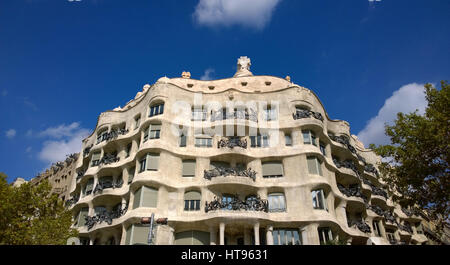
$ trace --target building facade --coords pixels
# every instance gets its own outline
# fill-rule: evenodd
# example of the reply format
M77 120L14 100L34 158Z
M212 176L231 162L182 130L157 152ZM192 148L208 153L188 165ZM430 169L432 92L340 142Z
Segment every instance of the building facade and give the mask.
M65 201L70 198L70 194L72 182L72 178L75 172L76 162L78 159L79 154L75 153L67 156L65 160L54 163L51 167L46 170L35 177L29 180L30 184L36 186L40 184L43 180L48 180L52 188L51 192L54 194L58 194L59 199ZM22 178L17 178L11 185L17 187L29 181Z
M101 114L94 132L84 140L82 149L76 164L76 177L72 179L71 199L67 202L74 215L74 226L80 231L80 239L83 244L203 244L210 245L363 244L422 244L427 241L420 226L421 218L393 203L384 183L380 179L376 165L380 158L350 134L349 124L345 121L330 119L318 97L311 90L292 83L289 77L255 76L250 72L250 60L246 57L240 57L236 74L231 78L207 81L191 79L189 72L184 72L180 78L161 77L154 85L148 85L124 106Z

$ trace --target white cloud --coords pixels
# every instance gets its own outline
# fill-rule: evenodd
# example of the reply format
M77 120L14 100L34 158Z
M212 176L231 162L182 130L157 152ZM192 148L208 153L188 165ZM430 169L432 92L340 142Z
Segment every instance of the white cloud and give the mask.
M5 134L7 138L11 139L15 137L16 135L16 130L12 129L8 129L10 130L7 130Z
M79 123L75 122L71 124L66 126L65 124L54 127L49 128L39 133L39 136L44 137L50 137L51 139L44 142L42 149L39 153L39 159L50 164L55 162L64 160L68 154L81 152L82 140L90 134L89 130L80 127Z
M214 27L215 26L229 26L237 24L246 27L258 29L263 29L270 20L276 6L282 0L200 0L196 7L195 11L193 15L198 24Z
M214 74L215 70L211 68L207 68L209 69L206 69L204 73L200 78L200 80L211 80L213 79L212 74L213 72Z
M390 138L385 135L385 128L384 130L385 123L392 125L397 116L398 112L408 113L419 109L419 114L423 114L427 105L427 102L425 98L424 88L423 84L412 83L403 86L392 94L393 95L386 100L383 106L375 117L371 118L363 130L360 131L357 136L359 140L363 142L367 148L370 143L379 144L390 144Z

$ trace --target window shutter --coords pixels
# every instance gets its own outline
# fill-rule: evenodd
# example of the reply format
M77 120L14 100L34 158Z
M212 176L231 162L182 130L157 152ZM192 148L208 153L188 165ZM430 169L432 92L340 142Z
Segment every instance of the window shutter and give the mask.
M148 243L148 236L150 227L148 226L138 225L134 224L133 227L132 244L143 244L147 245Z
M94 190L93 189L93 187L94 179L92 178L88 180L86 186L85 192L86 190L86 192Z
M317 158L315 158L316 164L318 171L318 173L321 177L322 175L322 169L320 160Z
M81 209L78 217L78 225L79 227L84 226L86 222L85 217L89 215L88 214L89 208L86 207Z
M281 162L266 162L262 164L263 177L264 176L274 176L283 175L283 167Z
M201 193L197 191L189 191L185 193L184 198L186 200L201 200Z
M302 131L304 142L304 144L311 144L310 131Z
M144 186L143 189L143 193L141 206L143 207L147 207L156 208L157 206L158 190L156 189Z
M125 245L130 245L131 241L130 243L131 238L132 228L133 227L131 224L131 227L130 225L126 231L126 236Z
M101 152L95 152L97 153L93 153L92 157L92 161L96 160L100 160Z
M196 162L196 160L184 160L183 163L182 176L187 177L191 177L195 176Z
M318 174L316 164L316 158L314 157L307 157L307 162L308 166L309 174L316 174L316 175Z
M138 189L134 194L133 209L139 208L141 204L141 195L143 187L142 189L142 187Z
M147 163L147 170L157 171L159 167L159 154L151 153L148 154Z

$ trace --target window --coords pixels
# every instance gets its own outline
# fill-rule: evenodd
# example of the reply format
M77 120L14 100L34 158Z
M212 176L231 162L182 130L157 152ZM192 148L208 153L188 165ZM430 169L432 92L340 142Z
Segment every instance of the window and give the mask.
M174 244L177 245L209 245L210 243L210 234L209 232L197 231L193 230L195 231L191 231L179 232L175 234L175 239Z
M88 195L92 193L94 180L93 178L90 178L87 182L85 186L84 196L85 194L85 196Z
M274 229L272 233L273 239L273 245L300 245L302 244L300 236L299 231L298 229Z
M284 194L282 193L270 193L268 197L269 211L272 212L282 212L286 211L285 200Z
M319 145L321 153L325 156L326 156L326 145L323 143L321 141Z
M149 139L159 139L160 137L161 125L159 124L151 124L149 128Z
M91 164L91 166L98 166L100 161L101 152L100 151L98 152L93 153L91 161L92 161Z
M318 227L319 240L321 245L323 245L332 240L333 240L333 237L331 229L327 227L320 227L319 229Z
M272 108L271 106L267 106L267 109L264 110L264 120L269 121L277 120L277 114L276 109Z
M285 134L285 145L288 146L292 146L292 139L291 134Z
M423 231L422 226L420 222L416 223L416 228L417 234L423 234Z
M187 139L187 137L184 133L184 131L180 136L180 145L178 146L182 147L186 147Z
M304 144L311 144L315 146L317 146L316 138L315 133L309 130L306 130L302 131L304 142Z
M192 116L191 120L194 121L202 121L206 120L207 113L205 109L201 109L201 108L199 109L193 109L192 112Z
M130 156L130 152L132 147L132 143L129 143L126 148L126 156L124 157L128 158Z
M232 210L232 206L231 202L234 200L234 196L232 195L227 194L223 194L222 197L222 204L227 205L227 207L222 209L228 210Z
M95 215L103 214L103 213L107 212L106 207L102 206L96 206L95 208L94 206L94 211Z
M388 239L390 243L392 243L396 242L395 235L394 236L394 231L390 229L386 229L386 233L387 239Z
M283 167L282 162L263 162L262 165L262 173L264 178L272 178L283 177Z
M133 181L136 168L135 167L131 167L133 168L128 169L128 184L129 184Z
M139 173L140 173L144 171L145 171L146 167L146 160L147 156L144 156L140 161L140 168Z
M109 131L105 130L103 131L99 133L98 132L97 140L97 144L105 140L106 140L108 132Z
M183 160L182 165L183 163L182 172L182 176L185 177L194 177L195 175L196 164L196 160Z
M133 129L135 129L139 128L140 124L140 120L141 118L139 114L135 119L135 128Z
M381 231L379 227L379 222L378 220L374 220L373 223L373 227L375 236L380 237L381 237Z
M322 189L318 189L320 190L314 190L310 193L312 194L313 208L316 209L328 210L326 199L324 192Z
M197 191L190 191L185 193L184 198L185 205L184 208L185 211L196 211L200 210L201 193Z
M307 157L307 162L308 166L309 174L313 174L322 176L322 172L321 163L322 163L317 157L311 156L312 157Z
M146 207L155 208L157 207L158 191L159 190L149 187L145 186L141 186L134 194L133 209L135 209L141 207Z
M88 216L89 208L87 207L85 207L81 209L76 219L75 226L76 224L79 228L80 227L84 226L86 222L85 217Z
M259 135L255 136L250 136L251 143L251 147L268 147L269 145L269 136L267 135Z
M155 105L154 105L150 107L150 111L149 116L150 117L163 114L164 108L164 103L161 104Z
M149 225L133 224L126 231L126 239L125 244L128 245L148 245L148 237L150 229Z
M196 137L195 140L195 146L198 147L212 147L212 138L200 137Z
M146 170L153 171L157 171L159 167L159 154L157 153L148 153L147 155L143 157L140 161L140 168L139 173L144 171Z

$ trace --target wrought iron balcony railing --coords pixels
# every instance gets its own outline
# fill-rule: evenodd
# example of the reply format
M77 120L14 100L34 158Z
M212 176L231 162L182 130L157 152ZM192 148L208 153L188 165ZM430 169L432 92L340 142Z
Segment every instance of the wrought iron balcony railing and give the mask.
M120 207L110 212L105 211L101 213L99 213L91 217L90 216L86 216L85 218L86 222L85 224L88 228L88 230L92 229L95 224L105 222L109 225L111 225L113 220L114 219L118 218L125 214L128 208L127 204L122 210L122 206L120 204Z
M411 226L408 224L397 224L397 225L399 229L407 232L411 234L413 233Z
M124 135L128 133L130 131L127 129L121 128L123 129L114 129L109 132L104 132L106 133L102 134L101 138L99 137L96 144L98 144L104 141L108 141L116 139L119 135Z
M360 174L355 164L352 160L340 161L335 158L333 158L333 161L337 168L341 168L342 167L350 169L360 178Z
M384 210L380 207L376 205L373 205L367 204L366 207L371 210L375 213L380 216L385 217L386 221L389 222L393 224L398 224L398 223L393 214L393 213L387 210Z
M233 176L246 177L251 178L254 182L256 178L256 171L252 170L251 168L245 169L241 169L229 167L223 167L219 166L215 168L210 170L204 170L204 178L210 180L214 177L225 176L223 177L229 176Z
M212 111L211 114L211 122L229 119L237 119L248 120L256 122L258 121L258 112L250 108L248 112L248 110L237 110L233 112L226 112L222 110L216 111Z
M117 179L119 180L111 181L102 181L97 184L93 191L94 194L101 192L105 189L112 188L120 188L123 184L123 179L121 178Z
M77 172L77 174L76 181L77 181L83 177L85 173L85 170L81 170Z
M301 109L297 109L295 113L293 115L293 119L296 120L304 118L310 118L311 116L321 121L323 121L323 117L321 113L312 111L311 110Z
M246 139L242 139L239 137L226 137L228 138L224 138L218 141L218 148L222 148L226 147L230 148L239 147L246 149L247 147L247 141Z
M404 208L402 207L401 209L403 213L409 217L413 216L414 215L418 216L420 213L420 211L419 210L415 208L411 209Z
M216 197L213 201L205 203L205 212L217 210L228 210L237 211L241 210L248 211L259 211L268 212L268 200L263 200L258 196L253 196L246 199L245 201L241 200L236 196L229 200L225 201L221 198Z
M66 200L65 205L67 207L69 207L77 203L80 197L79 193L78 195L75 196L68 200Z
M362 220L348 220L348 226L351 227L355 226L361 231L365 233L371 233L371 229L369 225Z
M360 186L356 184L354 185L350 185L349 188L347 188L341 184L338 183L337 185L339 190L345 195L348 197L352 197L352 196L361 198L366 202L368 201L367 197L363 194L362 194Z
M117 162L121 159L118 156L117 158L117 153L106 153L100 160L98 163L98 165L104 164L105 165L106 165Z
M83 151L83 156L85 156L89 155L90 152L92 147L93 147L92 143L90 146L85 148Z

